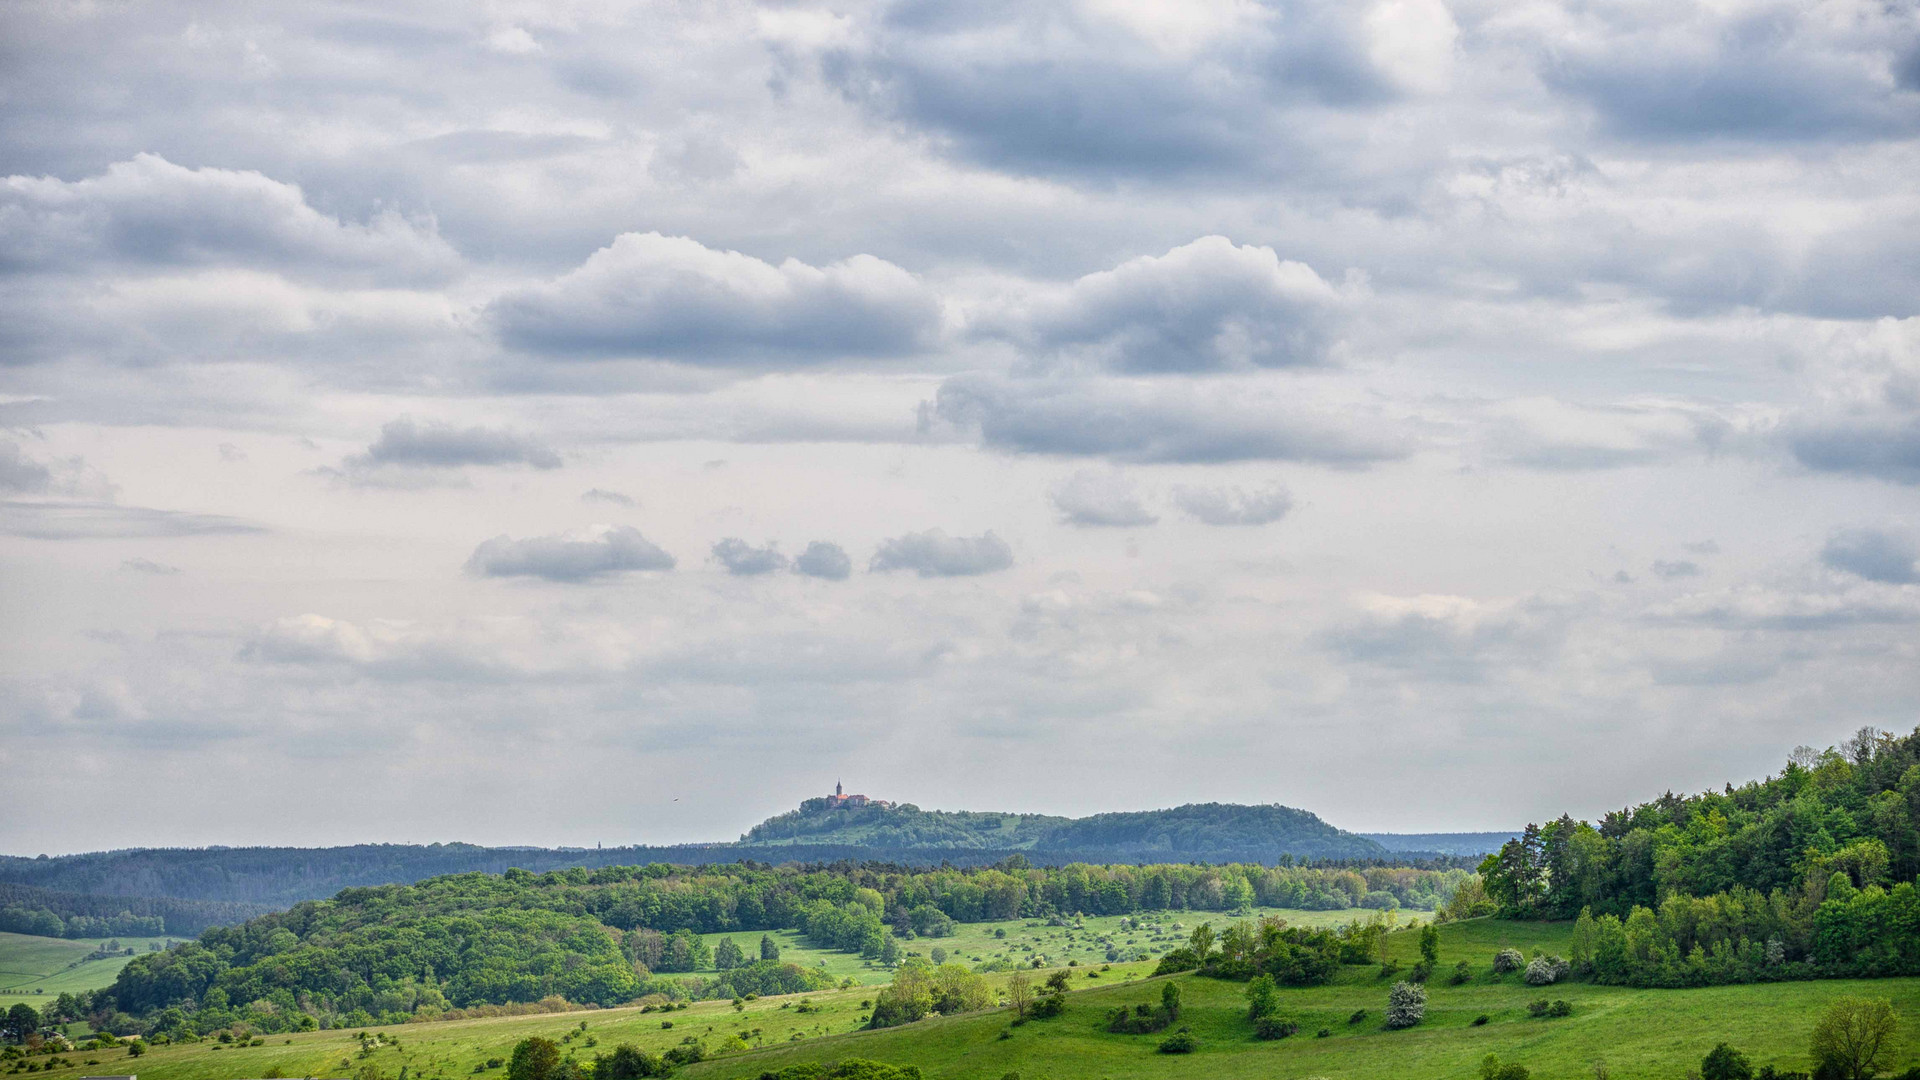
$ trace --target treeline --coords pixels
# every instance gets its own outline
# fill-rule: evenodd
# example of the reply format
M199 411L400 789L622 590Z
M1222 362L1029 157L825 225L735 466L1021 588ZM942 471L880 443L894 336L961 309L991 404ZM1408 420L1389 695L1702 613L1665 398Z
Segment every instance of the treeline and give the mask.
M1597 826L1567 817L1525 831L1480 867L1486 895L1506 915L1525 917L1576 918L1576 970L1604 982L1646 986L1682 986L1797 978L1920 974L1920 747L1920 730L1902 738L1869 728L1821 754L1802 748L1776 777L1695 796L1672 795L1608 814Z
M162 898L77 894L0 882L0 930L54 937L79 938L122 936L196 935L211 926L240 922L272 910L264 905Z
M91 1004L108 1029L207 1030L241 1019L270 1031L310 1024L387 1022L459 1008L557 998L606 1006L654 994L676 997L818 989L823 978L766 955L702 981L669 978L662 972L704 966L696 933L797 928L819 943L891 961L899 937L950 932L951 923L1191 907L1222 911L1314 900L1341 907L1435 901L1469 877L1466 871L1183 865L915 870L887 865L647 867L453 875L404 886L351 889L237 926L209 928L196 942L134 959Z
M886 846L860 842L784 844L773 848L727 844L591 849L492 848L466 844L374 845L313 849L274 848L143 849L36 858L0 856L0 886L109 898L116 910L174 918L160 905L175 905L185 920L203 920L189 929L169 921L168 933L193 933L206 926L238 922L264 911L331 896L345 888L411 883L433 877L472 872L499 874L512 867L537 872L665 863L679 866L756 864L756 859L815 865L875 862L901 866L990 867L1013 859L1022 864L1062 867L1076 863L1241 862L1286 866L1307 862L1322 866L1412 865L1437 868L1459 865L1471 868L1475 860L1371 852L1295 856L1283 844L1234 842L1201 852L1139 845L1038 849ZM191 914L190 902L238 904ZM61 914L59 905L40 903L47 908Z

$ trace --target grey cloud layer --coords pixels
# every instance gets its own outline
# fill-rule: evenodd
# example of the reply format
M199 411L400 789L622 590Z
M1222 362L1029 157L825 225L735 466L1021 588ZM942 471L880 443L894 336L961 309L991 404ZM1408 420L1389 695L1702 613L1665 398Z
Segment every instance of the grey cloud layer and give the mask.
M1863 528L1842 531L1831 537L1821 551L1821 560L1828 566L1874 581L1895 584L1920 584L1920 543L1908 532L1887 529Z
M380 437L361 454L346 459L349 467L368 468L387 466L450 468L467 465L501 465L524 464L540 469L555 469L563 464L559 455L539 442L514 432L477 426L462 428L450 424L433 422L422 424L407 416L383 425Z
M1182 485L1174 490L1174 499L1183 511L1205 524L1219 526L1252 526L1269 524L1279 520L1289 513L1293 505L1291 496L1282 485L1274 484L1251 490L1235 487L1209 487Z

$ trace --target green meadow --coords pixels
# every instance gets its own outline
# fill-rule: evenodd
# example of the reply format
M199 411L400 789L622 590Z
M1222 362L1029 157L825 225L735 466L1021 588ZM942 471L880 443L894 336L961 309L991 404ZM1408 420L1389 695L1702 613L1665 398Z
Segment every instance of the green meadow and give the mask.
M74 1052L72 1067L48 1071L54 1078L134 1071L147 1080L226 1080L273 1075L398 1080L448 1080L505 1073L487 1062L508 1057L515 1042L534 1034L565 1040L562 1051L585 1059L625 1042L659 1053L691 1038L713 1057L675 1072L691 1080L750 1078L794 1063L861 1057L920 1067L930 1080L997 1080L1014 1071L1024 1080L1102 1080L1133 1075L1214 1080L1308 1078L1471 1078L1488 1052L1527 1065L1535 1078L1591 1078L1599 1061L1616 1080L1682 1077L1716 1042L1729 1041L1759 1064L1806 1070L1808 1032L1827 1003L1847 994L1891 999L1902 1022L1891 1062L1900 1069L1920 1062L1920 979L1797 982L1687 990L1641 990L1568 983L1538 989L1490 972L1493 953L1504 946L1565 954L1570 924L1478 920L1445 925L1425 1023L1405 1031L1386 1031L1381 1024L1388 984L1376 966L1345 968L1328 986L1282 990L1283 1016L1302 1025L1299 1035L1275 1042L1257 1042L1245 1017L1244 984L1178 975L1186 1004L1181 1021L1199 1041L1196 1053L1178 1057L1155 1052L1162 1035L1114 1035L1102 1030L1108 1009L1158 999L1162 978L1151 978L1152 962L1070 967L1073 990L1064 1016L1015 1026L1007 1009L928 1020L883 1031L862 1031L872 986L744 1002L707 1001L666 1013L627 1008L412 1024L367 1030L387 1042L340 1030L268 1037L264 1045L236 1048L213 1041L155 1048L136 1060L120 1049ZM912 941L967 948L1050 942L1025 921L968 927L971 937ZM1387 953L1408 966L1417 958L1417 935L1403 931L1388 936ZM1526 1004L1541 998L1566 999L1572 1015L1551 1019L1530 1017ZM1474 977L1462 986L1447 980L1459 960L1469 961ZM1077 937L1111 929L1090 918ZM1193 926L1192 916L1172 915L1165 922Z
M1049 967L1108 963L1109 949L1147 949L1155 956L1184 941L1186 931L1204 921L1223 922L1218 912L1175 911L1142 913L1134 919L1132 929L1122 930L1123 916L1083 917L1069 926L1049 926L1043 919L954 924L955 934L943 937L921 937L901 942L904 955L930 958L935 947L943 950L948 961L972 967L999 961L1029 968L1036 955ZM767 932L781 947L781 960L824 969L838 979L852 978L861 985L882 985L892 978L885 966L849 953L810 945L801 933L789 930ZM1252 917L1278 916L1292 925L1320 927L1341 925L1371 913L1353 911L1308 911L1258 907ZM749 958L757 958L761 932L709 933L700 937L711 948L730 936ZM1401 924L1412 918L1431 919L1431 913L1415 912L1396 915ZM716 970L708 965L699 971L710 975Z
M112 939L102 938L73 940L0 932L0 1009L23 1000L39 1009L61 993L96 989L111 984L130 958L126 955L91 960L85 959L109 940L117 940L121 946L145 953L150 944L179 939L130 937Z

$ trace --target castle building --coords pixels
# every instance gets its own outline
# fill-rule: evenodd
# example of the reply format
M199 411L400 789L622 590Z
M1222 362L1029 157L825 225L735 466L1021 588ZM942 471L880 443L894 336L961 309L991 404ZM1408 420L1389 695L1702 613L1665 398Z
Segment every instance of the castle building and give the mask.
M844 793L843 785L837 780L833 794L824 798L828 809L863 809L867 808L884 809L892 807L892 803L886 800L872 799L863 794L848 795Z

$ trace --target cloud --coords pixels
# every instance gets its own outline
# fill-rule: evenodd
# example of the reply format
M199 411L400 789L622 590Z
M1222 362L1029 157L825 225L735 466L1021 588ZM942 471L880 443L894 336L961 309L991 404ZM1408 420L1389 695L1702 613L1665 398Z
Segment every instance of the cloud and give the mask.
M1500 604L1447 595L1393 596L1373 595L1362 598L1358 616L1319 635L1320 644L1348 660L1440 682L1475 683L1487 680L1497 668L1540 665L1558 651L1566 635L1570 612L1562 605L1535 599Z
M603 502L628 508L632 508L638 505L637 501L622 493L606 489L594 488L584 493L579 497L582 502Z
M47 465L26 455L17 443L0 441L0 491L19 493L38 493L47 491L53 482L53 473Z
M507 292L488 307L488 318L512 347L552 356L661 358L714 367L750 366L765 361L822 362L842 357L884 357L918 353L934 344L942 319L939 301L912 273L864 253L820 268L790 258L776 266L740 252L715 250L688 238L627 232L551 283Z
M1809 634L1857 626L1899 625L1920 621L1920 601L1903 588L1876 583L1842 590L1821 591L1748 582L1733 588L1689 595L1648 610L1647 618L1655 623L1697 624L1736 630L1773 630Z
M1788 432L1788 444L1795 457L1805 466L1819 471L1855 474L1910 486L1920 484L1920 418L1866 417L1853 421L1834 419L1804 421Z
M77 539L181 537L266 532L262 526L239 518L98 502L0 501L0 534L27 538L56 540Z
M1911 18L1899 8L1864 4L1839 17L1819 7L1777 0L1727 6L1686 2L1645 7L1618 6L1581 9L1542 37L1540 69L1548 86L1588 103L1615 134L1636 140L1685 141L1716 137L1765 141L1825 141L1909 137L1920 131L1920 105L1910 87L1885 76L1920 39Z
M1670 580L1700 576L1703 572L1698 564L1689 560L1655 560L1649 568L1655 575L1663 579Z
M824 541L811 541L793 563L794 572L808 576L835 581L848 579L851 572L851 560L843 548L836 544Z
M1441 44L1410 47L1392 19L1369 19L1365 5L1309 0L1273 4L1093 5L1066 0L1009 0L954 8L923 0L899 3L823 56L828 79L849 99L915 130L934 132L957 155L1000 169L1049 174L1159 178L1264 168L1285 170L1305 114L1370 109L1398 98L1405 88L1444 84L1454 26L1441 4L1407 2L1397 24L1436 8L1439 16L1418 21Z
M152 561L144 558L135 557L124 560L121 564L121 569L139 573L157 575L174 575L180 573L180 568Z
M504 534L479 544L466 564L467 573L485 577L537 577L556 582L578 582L630 571L671 570L675 565L675 559L630 526L611 526L598 531L598 535L583 537L560 535L514 540Z
M1079 279L1060 294L1009 312L988 314L986 331L1006 334L1030 350L1055 358L1056 364L1129 373L1205 372L1308 365L1325 362L1343 314L1344 298L1307 264L1281 260L1270 247L1237 246L1223 236L1206 236L1158 256L1143 256Z
M411 417L401 417L382 426L381 434L363 454L351 456L344 462L350 473L390 466L409 468L443 469L469 465L489 466L523 464L539 469L556 469L563 463L559 455L539 442L509 431L479 427L460 428L441 422L418 423Z
M737 576L751 576L769 573L785 569L789 560L771 544L761 548L755 548L742 539L728 537L716 542L711 548L712 558L722 564L728 573Z
M0 272L47 270L89 273L103 266L150 271L166 268L222 267L267 270L296 277L349 278L385 282L441 281L456 273L462 260L431 228L385 212L363 224L346 222L313 209L300 188L251 171L183 167L151 153L109 165L104 173L76 181L14 175L0 181Z
M946 380L938 390L929 416L963 428L977 429L984 445L1001 450L1071 456L1105 456L1119 461L1196 463L1265 460L1305 461L1344 467L1360 467L1408 455L1406 436L1391 422L1349 420L1334 410L1308 410L1271 392L1180 383L1150 383L1112 379L1015 379L971 373Z
M1872 527L1839 531L1827 541L1820 554L1821 563L1872 581L1894 584L1920 584L1920 546L1909 533Z
M1007 569L1013 565L1013 553L1008 544L990 531L978 537L951 537L938 528L923 532L906 534L882 541L869 563L871 571L911 570L923 578L979 575Z
M1248 526L1268 524L1282 519L1292 508L1292 497L1283 486L1276 483L1251 490L1234 487L1177 486L1173 493L1174 502L1190 516L1208 525L1221 526Z
M1055 487L1050 494L1050 501L1059 512L1064 523L1086 527L1123 527L1151 525L1158 521L1157 515L1147 508L1134 484L1120 473L1104 473L1082 470Z

